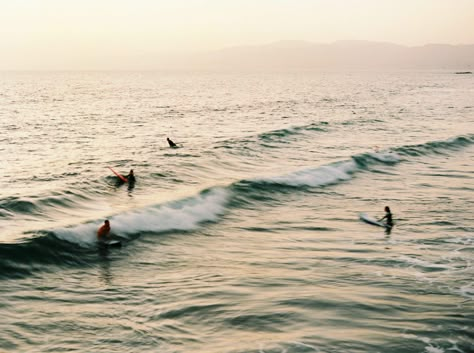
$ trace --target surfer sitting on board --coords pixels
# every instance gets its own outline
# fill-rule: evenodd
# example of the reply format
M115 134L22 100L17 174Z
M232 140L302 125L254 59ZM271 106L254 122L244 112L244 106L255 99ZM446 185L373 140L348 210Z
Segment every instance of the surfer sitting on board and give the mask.
M386 219L386 227L392 228L393 227L393 223L392 216L390 209L387 205L384 210L385 210L385 216L378 221L380 222L385 219Z
M178 147L172 140L167 137L167 141L169 145L171 148L175 148Z
M111 229L109 220L105 220L103 225L99 228L97 232L97 237L100 242L106 241L107 238L110 238L110 231Z

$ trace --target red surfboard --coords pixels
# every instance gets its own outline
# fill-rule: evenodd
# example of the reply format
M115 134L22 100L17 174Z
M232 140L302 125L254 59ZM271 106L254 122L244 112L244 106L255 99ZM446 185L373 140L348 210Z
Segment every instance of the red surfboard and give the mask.
M113 168L109 167L108 167L114 174L124 182L127 183L128 181L129 180L114 170Z

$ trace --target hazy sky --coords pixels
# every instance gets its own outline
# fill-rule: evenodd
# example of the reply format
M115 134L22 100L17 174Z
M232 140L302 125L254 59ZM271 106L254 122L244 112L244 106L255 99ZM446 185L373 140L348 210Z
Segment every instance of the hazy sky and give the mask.
M474 0L0 0L0 69L73 68L91 68L104 65L111 60L120 62L121 58L157 53L204 51L239 45L265 44L280 40L302 40L321 43L350 39L385 41L413 46L429 43L474 44Z

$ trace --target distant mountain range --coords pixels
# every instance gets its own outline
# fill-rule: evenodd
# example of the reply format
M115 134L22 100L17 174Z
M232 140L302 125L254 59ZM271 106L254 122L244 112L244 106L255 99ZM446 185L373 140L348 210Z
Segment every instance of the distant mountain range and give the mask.
M153 63L147 62L153 66L157 65L161 68L215 70L310 70L333 69L445 69L457 71L474 71L474 45L457 45L433 44L411 47L389 43L364 41L339 41L329 44L319 44L302 41L281 41L267 45L234 47L205 53L176 57L171 60L158 60Z

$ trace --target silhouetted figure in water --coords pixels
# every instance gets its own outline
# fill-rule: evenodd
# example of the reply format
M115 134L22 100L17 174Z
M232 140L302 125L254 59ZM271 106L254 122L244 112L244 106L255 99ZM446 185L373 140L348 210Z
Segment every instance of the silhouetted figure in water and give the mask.
M386 220L385 224L386 230L386 234L390 234L391 230L393 227L393 223L392 214L389 207L387 205L384 210L385 212L385 216L380 219L379 222Z
M129 173L126 177L128 182L128 190L130 191L134 188L136 180L133 169L131 169Z
M135 183L136 179L134 175L134 172L132 168L129 173L126 177L128 183L131 184Z
M110 239L110 231L111 229L109 220L105 220L103 225L98 229L97 233L97 237L100 242L104 242L109 239Z
M175 143L170 139L167 137L167 141L170 147L172 148L176 148L178 147L176 143Z

